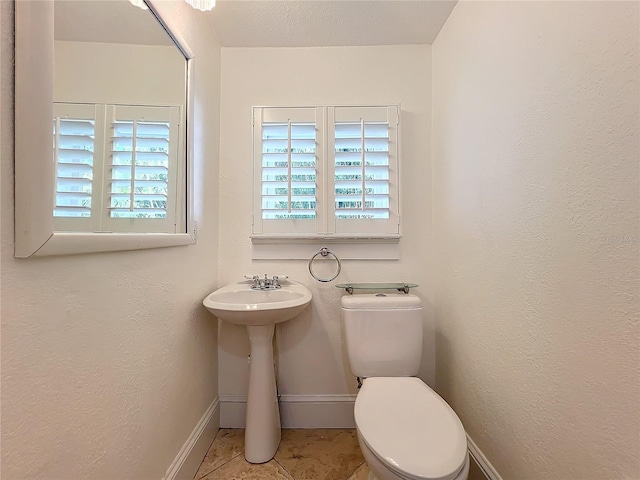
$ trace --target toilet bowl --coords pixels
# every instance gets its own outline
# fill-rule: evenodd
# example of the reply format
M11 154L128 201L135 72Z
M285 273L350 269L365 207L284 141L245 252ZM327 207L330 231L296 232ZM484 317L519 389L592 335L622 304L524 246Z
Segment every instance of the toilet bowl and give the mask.
M469 469L466 435L459 419L446 402L418 378L406 377L376 377L365 379L357 398L354 410L359 444L371 471L370 480L466 480Z
M352 373L364 380L356 398L354 413L360 447L371 472L368 480L466 480L469 472L469 460L465 431L457 415L443 399L416 376L421 362L423 324L420 299L412 294L363 294L342 297L342 317L347 355Z
M405 475L392 471L388 467L385 463L381 462L379 458L361 441L359 436L360 447L366 462L369 467L370 472L367 480L412 480L419 479L420 477ZM456 476L454 476L452 480L467 480L470 466L470 459L467 457L462 468Z

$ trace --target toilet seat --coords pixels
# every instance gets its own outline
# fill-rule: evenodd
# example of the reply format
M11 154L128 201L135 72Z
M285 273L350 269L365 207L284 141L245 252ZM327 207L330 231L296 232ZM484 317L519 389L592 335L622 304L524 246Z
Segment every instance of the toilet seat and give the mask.
M464 466L467 458L467 444L465 431L456 414L445 401L418 378L410 377L374 377L366 379L356 398L354 413L356 423L360 437L368 447L385 466L402 478L414 480L453 480Z

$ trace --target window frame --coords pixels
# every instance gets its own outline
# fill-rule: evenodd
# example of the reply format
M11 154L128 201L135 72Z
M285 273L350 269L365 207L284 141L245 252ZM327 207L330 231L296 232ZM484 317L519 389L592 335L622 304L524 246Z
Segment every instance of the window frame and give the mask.
M253 145L253 215L251 239L253 243L265 244L272 243L277 244L318 240L355 241L373 240L397 242L401 237L400 192L400 104L392 105L332 106L298 107L268 106L253 106L252 111ZM262 218L262 124L267 120L287 121L288 115L299 110L314 110L319 120L316 125L316 213L315 230L300 227L301 220L266 220ZM365 115L367 122L385 117L389 124L390 137L389 170L389 218L384 220L358 219L336 219L335 211L335 121L355 112ZM307 220L307 227L312 222Z

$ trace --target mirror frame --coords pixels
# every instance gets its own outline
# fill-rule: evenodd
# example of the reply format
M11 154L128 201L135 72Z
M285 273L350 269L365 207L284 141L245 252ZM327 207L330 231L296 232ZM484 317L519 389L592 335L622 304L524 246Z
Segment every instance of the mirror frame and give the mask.
M196 226L193 214L193 127L194 110L193 77L195 62L194 55L178 30L176 22L168 15L163 15L157 5L162 0L145 0L151 14L155 16L184 56L187 64L186 135L186 233L120 233L58 232L53 230L54 186L54 161L52 153L53 135L52 129L53 107L54 1L45 2L15 1L15 182L14 186L15 202L15 258L25 258L33 256L57 255L144 249L194 244L196 240Z

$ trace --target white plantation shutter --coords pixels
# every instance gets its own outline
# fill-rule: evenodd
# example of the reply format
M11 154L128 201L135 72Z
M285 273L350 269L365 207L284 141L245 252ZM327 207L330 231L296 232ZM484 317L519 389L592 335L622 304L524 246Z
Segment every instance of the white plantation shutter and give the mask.
M314 123L263 123L262 150L262 219L282 219L299 218L314 219L316 215L316 132Z
M362 120L356 123L348 122L335 123L335 171L334 176L335 214L336 218L357 219L382 218L389 219L389 151L388 126L384 123L372 123Z
M99 226L99 212L100 174L102 167L101 155L103 143L103 124L101 116L103 110L97 105L54 103L54 117L53 126L55 173L54 228L58 231L91 231Z
M110 106L107 110L111 131L108 172L108 186L106 197L109 213L109 229L113 231L142 232L175 232L176 213L175 209L179 124L179 107L154 107Z
M362 107L320 107L310 108L254 107L254 210L253 237L316 237L321 236L398 238L399 233L398 106L366 106Z
M322 123L323 113L321 109L311 108L254 108L254 143L256 207L254 213L254 233L314 233L317 229L317 224L322 221L322 216L317 208L318 198L318 185L322 175L317 163L322 153L322 141L317 125Z
M178 231L176 206L181 200L178 196L178 185L185 174L184 166L179 162L184 140L180 136L181 107L55 103L53 124L54 140L55 180L54 227L55 231L174 233Z
M54 128L57 155L56 170L56 202L54 208L54 216L67 217L91 217L91 199L93 175L95 121L91 119L69 118L58 118Z
M373 234L399 234L398 182L398 143L397 139L398 115L397 106L372 107L329 107L329 133L330 176L333 180L333 189L334 200L331 210L335 225L334 233Z

